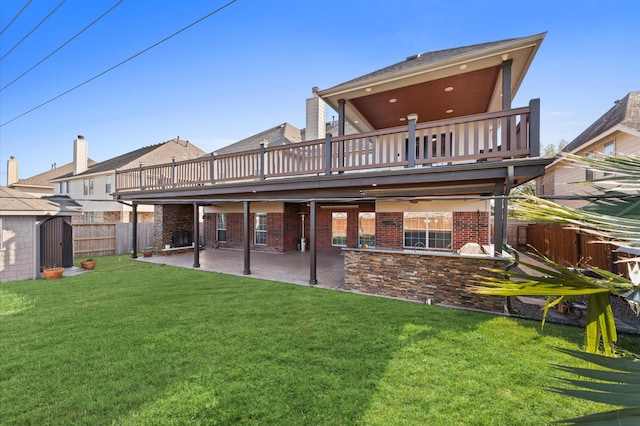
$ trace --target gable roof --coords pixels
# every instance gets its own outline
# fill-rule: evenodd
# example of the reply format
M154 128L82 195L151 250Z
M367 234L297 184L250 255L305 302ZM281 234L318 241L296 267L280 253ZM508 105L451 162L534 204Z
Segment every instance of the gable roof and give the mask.
M503 102L503 83L509 82L510 100L515 96L546 34L542 33L535 35L489 42L413 55L402 61L324 90L314 88L314 92L335 110L344 102L345 118L352 123L361 131L367 131L400 125L399 120L413 113L417 113L419 122L430 121L501 110ZM503 81L503 66L508 66L510 78Z
M640 91L629 92L623 99L614 102L614 106L610 109L593 123L565 147L562 150L566 152L571 152L581 147L588 142L618 125L640 132Z
M51 182L67 179L71 177L78 177L113 171L117 169L126 169L136 167L140 164L149 165L168 163L172 160L178 161L198 158L206 154L204 151L187 141L175 138L168 141L143 147L135 150L90 166L85 172L74 175L72 171L55 179Z
M71 162L59 167L54 167L47 171L28 178L21 179L7 186L10 188L19 187L37 187L54 188L50 181L66 174L72 173L73 167L73 163ZM89 167L95 165L96 161L88 158L88 163Z
M233 143L214 152L217 154L227 154L241 152L258 148L261 141L264 140L268 141L268 146L278 146L302 141L301 140L301 131L294 126L286 122L234 143Z
M60 214L67 215L79 214L81 206L68 197L51 197L39 198L11 188L0 186L0 216L28 216L51 215L56 215Z

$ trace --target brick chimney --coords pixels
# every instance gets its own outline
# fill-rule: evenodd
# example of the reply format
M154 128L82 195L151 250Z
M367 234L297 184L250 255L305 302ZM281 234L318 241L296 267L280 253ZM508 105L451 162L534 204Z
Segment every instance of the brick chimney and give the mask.
M18 181L18 162L14 156L11 156L9 160L7 162L7 186L10 186Z
M326 134L325 109L326 104L324 100L317 96L316 91L318 90L315 86L313 89L313 97L306 100L306 120L305 139L308 141L313 140L324 139Z
M88 168L88 144L82 135L78 135L74 141L73 160L73 174L76 175L85 172Z

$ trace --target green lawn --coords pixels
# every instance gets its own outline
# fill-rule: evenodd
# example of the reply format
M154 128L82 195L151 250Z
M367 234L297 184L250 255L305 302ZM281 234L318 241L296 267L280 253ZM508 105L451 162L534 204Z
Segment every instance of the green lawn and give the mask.
M548 324L542 332L539 323L320 289L131 261L126 256L98 258L95 271L55 281L25 281L0 284L0 424L150 424L405 425L541 425L554 420L604 410L603 406L550 393L546 388L554 383L550 375L565 375L552 369L551 363L580 365L579 361L550 349L550 345L579 349L583 340L582 329ZM627 337L625 343L632 351L638 344L638 339Z

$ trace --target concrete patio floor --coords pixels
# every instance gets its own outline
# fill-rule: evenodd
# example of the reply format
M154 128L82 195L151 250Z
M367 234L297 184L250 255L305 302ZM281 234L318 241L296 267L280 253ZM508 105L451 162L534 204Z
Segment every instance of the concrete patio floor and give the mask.
M137 260L193 269L198 269L215 272L297 284L308 285L310 276L310 252L268 253L251 251L250 256L250 275L244 275L244 250L207 248L201 251L199 256L200 268L193 268L193 252L166 256L137 257ZM344 261L342 253L317 253L316 260L316 278L318 287L334 289L344 289Z

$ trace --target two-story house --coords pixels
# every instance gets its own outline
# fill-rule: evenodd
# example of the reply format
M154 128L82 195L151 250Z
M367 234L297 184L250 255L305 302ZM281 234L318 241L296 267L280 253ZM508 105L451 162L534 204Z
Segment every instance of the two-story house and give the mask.
M561 151L586 157L592 157L602 154L611 156L628 155L640 155L640 91L629 92L624 98L614 102L614 106L602 115L566 146ZM585 206L589 202L579 197L586 195L594 195L596 191L592 185L584 185L579 182L589 182L600 177L597 172L573 166L566 162L558 159L546 167L544 176L536 179L536 193L540 196L552 196L559 197L553 201L566 206L575 208Z
M82 205L82 215L74 219L74 223L102 223L131 222L131 205L119 202L114 195L116 191L115 178L117 169L127 169L164 163L173 161L178 162L195 159L207 154L188 141L177 138L164 142L143 147L98 163L90 162L88 155L88 141L80 135L73 141L73 159L71 171L49 181L55 186L55 194L68 196ZM138 216L138 222L153 222L153 207L141 207Z
M483 305L472 298L456 296L478 270L478 258L463 254L469 242L486 249L489 266L503 265L502 248L505 241L506 200L511 188L542 175L550 159L539 156L540 106L536 98L523 107L512 107L512 102L546 34L523 37L413 55L400 62L327 89L314 88L307 102L305 137L298 142L271 144L266 138L245 149L217 153L189 162L117 170L117 199L134 204L133 216L140 205L155 205L156 247L159 252L184 232L194 236L194 266L199 266L199 244L200 208L205 207L205 223L219 246L243 248L246 275L250 273L250 252L256 250L282 253L304 248L309 251L309 283L316 283L316 256L318 251L339 251L345 255L345 288L370 285L377 292L391 291L392 286L419 284L420 290L406 290L430 301L456 300L453 304L499 310L492 300ZM325 105L339 113L335 133L326 133ZM348 124L356 130L347 133Z

